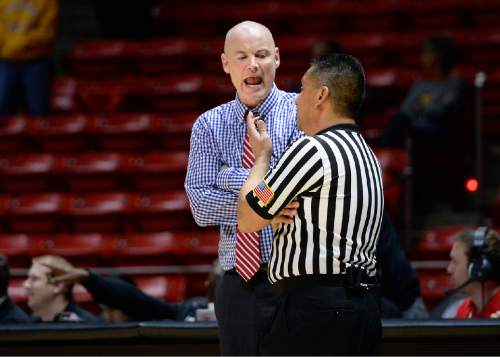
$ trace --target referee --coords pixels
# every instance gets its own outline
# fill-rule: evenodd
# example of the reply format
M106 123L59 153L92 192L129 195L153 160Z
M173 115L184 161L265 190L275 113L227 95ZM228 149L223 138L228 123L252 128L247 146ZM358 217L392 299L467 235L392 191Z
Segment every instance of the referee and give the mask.
M269 163L272 153L272 146L263 121L249 113L247 118L249 140L256 160L246 182L240 192L238 206L238 229L243 232L253 232L272 223L276 228L268 274L280 297L280 304L271 330L261 346L263 355L371 355L380 353L381 339L381 325L378 299L374 291L376 270L375 252L384 208L382 179L380 166L375 156L362 137L354 120L362 104L365 91L365 79L363 67L354 57L343 54L335 54L314 61L303 77L301 91L296 100L298 115L298 127L307 135L290 146L279 160L275 168L269 171ZM298 210L291 210L286 206L295 199L300 203ZM288 215L288 223L274 224L280 217Z

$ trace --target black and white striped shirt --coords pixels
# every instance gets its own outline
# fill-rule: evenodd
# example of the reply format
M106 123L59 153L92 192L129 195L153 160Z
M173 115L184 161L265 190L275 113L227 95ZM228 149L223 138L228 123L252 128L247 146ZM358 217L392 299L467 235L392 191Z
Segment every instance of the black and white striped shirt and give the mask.
M282 224L275 234L269 267L269 277L273 283L288 277L310 274L343 274L346 268L352 266L365 269L370 276L374 276L376 272L376 261L375 252L383 213L384 203L381 169L377 159L359 132L356 125L342 124L325 129L313 137L304 137L290 146L279 160L275 168L269 171L261 183L247 195L247 200L252 208L263 218L270 219L296 197L299 201L300 207L292 225Z

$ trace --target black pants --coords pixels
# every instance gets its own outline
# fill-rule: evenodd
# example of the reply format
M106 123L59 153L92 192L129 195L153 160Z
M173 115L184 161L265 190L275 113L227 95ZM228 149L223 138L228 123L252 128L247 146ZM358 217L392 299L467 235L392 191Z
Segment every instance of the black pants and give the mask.
M215 311L219 327L220 345L222 355L260 355L259 346L264 335L269 331L278 303L277 296L268 280L266 272L260 271L247 283L234 271L224 273L216 287L215 304Z
M262 353L266 355L378 355L381 351L381 342L382 332L378 299L374 293L363 288L356 289L348 288L340 284L336 286L324 282L311 280L311 284L304 284L299 287L293 287L284 293L270 333L264 339L262 345Z

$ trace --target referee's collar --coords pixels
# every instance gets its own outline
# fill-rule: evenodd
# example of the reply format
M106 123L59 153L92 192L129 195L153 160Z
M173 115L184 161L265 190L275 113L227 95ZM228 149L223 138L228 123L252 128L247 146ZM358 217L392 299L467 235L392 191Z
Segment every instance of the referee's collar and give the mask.
M339 130L345 130L359 132L359 127L355 124L335 124L320 131L315 134L316 135L324 134L325 133L330 131Z
M256 107L252 109L248 108L239 98L238 94L236 94L236 97L234 109L236 116L240 123L245 123L245 114L247 111L251 111L255 113L258 113L261 119L265 120L268 114L271 110L276 102L278 101L279 93L277 86L273 82L273 87L265 99Z

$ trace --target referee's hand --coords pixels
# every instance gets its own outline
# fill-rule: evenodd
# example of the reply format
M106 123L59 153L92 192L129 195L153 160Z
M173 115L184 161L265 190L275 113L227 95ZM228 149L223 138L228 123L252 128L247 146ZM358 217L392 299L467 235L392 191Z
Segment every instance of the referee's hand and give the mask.
M261 120L259 116L255 116L250 110L246 118L247 122L247 131L250 145L252 148L255 159L262 158L268 160L270 160L272 152L272 143L270 138L267 132L265 122Z
M271 220L271 224L274 232L277 231L281 224L286 224L286 225L294 223L294 218L298 213L298 209L300 206L299 202L295 198L286 206Z

